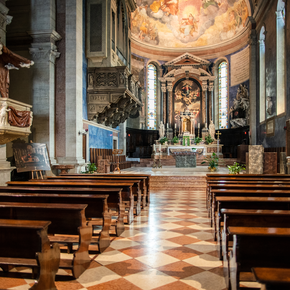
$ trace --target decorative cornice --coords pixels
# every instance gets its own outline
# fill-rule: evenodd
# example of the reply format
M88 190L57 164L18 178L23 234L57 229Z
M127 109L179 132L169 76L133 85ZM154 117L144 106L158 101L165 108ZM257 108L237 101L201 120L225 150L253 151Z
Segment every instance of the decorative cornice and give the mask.
M42 30L40 31L28 31L27 33L33 38L33 42L36 43L45 43L49 42L55 44L55 42L60 40L63 38L54 30Z
M168 67L169 66L173 66L178 62L184 59L190 59L195 61L199 63L199 64L208 65L211 63L207 60L196 56L187 52L180 56L164 64L164 66ZM178 65L180 65L179 63Z

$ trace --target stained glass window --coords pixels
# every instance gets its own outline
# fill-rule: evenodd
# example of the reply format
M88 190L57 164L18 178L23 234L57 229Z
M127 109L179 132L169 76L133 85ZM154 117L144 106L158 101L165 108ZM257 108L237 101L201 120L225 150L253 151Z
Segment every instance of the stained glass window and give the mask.
M148 65L147 80L147 128L153 130L155 130L157 126L156 123L156 104L157 84L157 71L155 66L151 64Z
M219 72L219 128L222 129L227 129L228 127L228 79L227 66L227 62L223 61L225 62L220 63L218 70Z

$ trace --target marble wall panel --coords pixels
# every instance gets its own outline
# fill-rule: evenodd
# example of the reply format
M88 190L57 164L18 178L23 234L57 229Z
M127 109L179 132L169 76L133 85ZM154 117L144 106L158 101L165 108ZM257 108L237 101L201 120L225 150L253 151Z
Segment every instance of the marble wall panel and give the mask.
M264 156L264 147L261 145L249 145L249 163L248 161L249 174L263 174Z
M286 156L286 152L280 152L280 174L287 174L287 169L286 162L287 164Z
M112 149L113 147L113 132L100 128L89 125L89 148L95 148L108 149Z
M263 173L266 174L277 174L277 152L265 152L264 155L264 164Z

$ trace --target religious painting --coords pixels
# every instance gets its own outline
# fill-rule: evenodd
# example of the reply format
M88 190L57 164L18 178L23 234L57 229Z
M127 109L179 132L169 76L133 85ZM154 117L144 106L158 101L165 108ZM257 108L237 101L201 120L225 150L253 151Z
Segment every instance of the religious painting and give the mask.
M189 79L190 80L184 80L182 81L175 87L173 95L174 97L174 109L175 119L177 120L180 114L180 112L185 112L183 111L187 110L192 113L197 117L199 116L201 101L201 92L199 86L193 81Z
M152 45L165 48L176 48L197 47L216 44L227 40L235 36L242 31L245 26L246 20L249 14L247 9L246 0L137 0L137 9L131 14L131 29L133 37L137 40Z
M16 167L18 172L36 171L51 170L47 151L46 144L38 143L16 143L13 145L13 149Z

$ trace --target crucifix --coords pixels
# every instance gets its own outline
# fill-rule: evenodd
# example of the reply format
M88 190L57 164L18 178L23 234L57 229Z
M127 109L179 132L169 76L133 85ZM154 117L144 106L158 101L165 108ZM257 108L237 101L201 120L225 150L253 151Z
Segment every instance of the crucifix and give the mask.
M217 154L219 157L219 147L220 135L221 135L220 131L217 131L216 136L217 134Z

